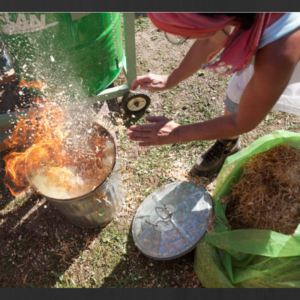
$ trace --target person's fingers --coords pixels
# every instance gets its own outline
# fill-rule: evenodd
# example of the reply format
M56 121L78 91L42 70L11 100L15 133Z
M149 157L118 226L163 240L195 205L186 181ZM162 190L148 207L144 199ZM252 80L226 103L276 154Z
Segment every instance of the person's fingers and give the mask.
M148 124L144 125L134 125L129 128L130 131L150 131L150 132L155 128L155 124Z
M140 85L140 89L147 90L155 90L155 87L154 89L151 83L145 83Z
M145 116L145 118L148 122L155 123L156 123L168 120L165 116Z
M140 84L139 80L137 79L135 79L132 83L130 87L130 91L131 90L133 91L137 89Z
M151 131L127 131L126 134L127 135L131 137L151 137L153 135Z
M142 85L149 82L151 79L150 80L149 75L142 75L144 76L139 76L133 81L131 85L130 90L136 90L140 84L141 85Z
M134 80L131 85L130 87L130 91L135 91L138 87L139 85L137 81L135 80Z
M152 83L147 83L142 85L141 84L140 89L145 90L149 90L158 92L159 91L163 91L164 89L159 86L156 85Z

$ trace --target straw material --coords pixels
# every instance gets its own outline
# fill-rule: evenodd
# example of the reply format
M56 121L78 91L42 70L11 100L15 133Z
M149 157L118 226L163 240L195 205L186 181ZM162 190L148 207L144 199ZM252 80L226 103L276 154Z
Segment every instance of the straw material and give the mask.
M273 148L268 151L253 155L243 166L244 172L240 180L236 183L232 184L230 195L220 200L224 203L229 202L226 211L227 218L232 229L266 229L289 235L293 234L300 221L300 149L296 149L283 144Z

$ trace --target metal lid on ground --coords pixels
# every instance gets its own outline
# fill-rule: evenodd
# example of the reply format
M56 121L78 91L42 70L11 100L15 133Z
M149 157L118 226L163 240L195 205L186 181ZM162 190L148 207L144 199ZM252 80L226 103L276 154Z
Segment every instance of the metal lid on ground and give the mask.
M138 209L133 221L133 237L136 245L143 254L151 258L158 260L167 260L179 257L191 251L198 243L205 234L208 224L208 220L212 213L212 199L208 192L202 187L194 183L188 182L175 182L160 188L147 197Z

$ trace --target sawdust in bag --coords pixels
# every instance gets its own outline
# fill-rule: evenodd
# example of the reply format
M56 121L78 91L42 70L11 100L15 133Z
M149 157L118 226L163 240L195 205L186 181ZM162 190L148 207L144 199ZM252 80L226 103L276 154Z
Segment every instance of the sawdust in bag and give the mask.
M254 229L247 229L231 230L225 213L226 207L220 200L225 196L229 195L231 183L236 182L241 176L243 172L242 163L247 161L252 155L266 151L281 144L285 144L291 147L300 149L300 134L283 131L276 131L259 139L246 148L232 156L228 157L219 175L213 198L216 216L214 229L215 233L207 233L204 239L196 249L194 267L196 274L203 285L208 288L226 287L235 288L285 288L300 287L300 224L293 235L287 235L270 230Z

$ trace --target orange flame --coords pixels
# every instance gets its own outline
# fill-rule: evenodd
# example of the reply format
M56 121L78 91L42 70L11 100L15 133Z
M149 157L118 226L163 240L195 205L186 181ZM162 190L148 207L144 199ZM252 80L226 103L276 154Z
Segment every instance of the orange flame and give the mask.
M104 172L103 158L105 158L104 147L108 137L97 135L85 136L86 145L81 145L77 146L73 144L69 146L68 138L72 137L72 128L66 125L66 110L53 103L43 101L37 98L35 102L37 103L38 109L30 109L26 117L18 117L18 122L11 136L4 141L9 147L17 149L7 154L4 158L6 165L6 171L4 182L14 196L21 195L31 184L29 175L43 169L48 178L55 185L63 187L67 191L76 189L80 190L83 187L71 181L71 177L78 176L94 183L97 177L99 185L105 178L103 178Z
M41 81L37 81L33 80L28 82L24 79L21 79L20 83L18 85L19 87L36 88L37 88L43 91L44 90L45 86Z

